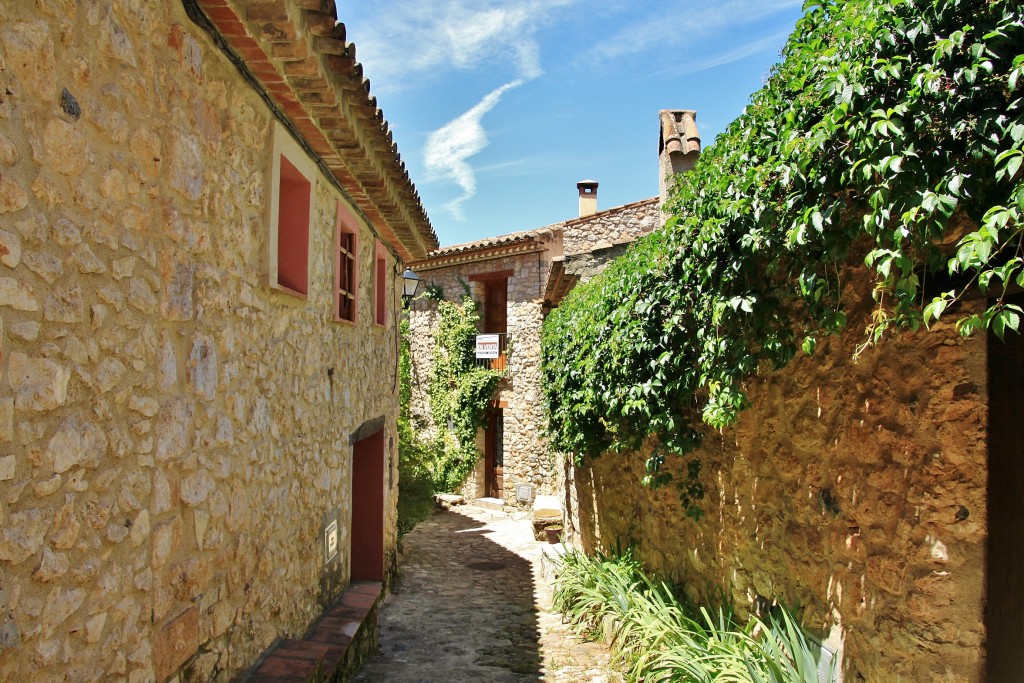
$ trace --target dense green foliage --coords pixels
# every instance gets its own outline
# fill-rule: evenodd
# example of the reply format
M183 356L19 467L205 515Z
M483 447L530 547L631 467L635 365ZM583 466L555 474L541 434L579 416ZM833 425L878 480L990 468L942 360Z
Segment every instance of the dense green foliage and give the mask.
M434 489L430 466L432 459L430 445L421 439L412 423L411 408L412 384L411 357L408 318L403 318L401 325L401 342L399 360L399 386L400 408L398 422L399 452L398 532L403 535L432 514Z
M629 553L617 557L589 556L573 551L566 554L556 574L554 605L581 633L592 638L605 638L613 643L616 663L624 669L628 681L651 683L660 681L685 682L728 681L758 683L818 683L818 648L806 636L788 610L777 607L765 622L753 617L739 625L728 606L699 607L678 596L682 593L667 584L650 579Z
M875 307L865 343L877 343L889 331L929 324L967 290L981 290L996 301L983 315L960 315L960 331L1017 329L1021 309L1003 300L1009 286L1024 284L1020 214L1024 209L1024 104L1024 33L1019 2L1001 0L811 0L765 86L676 187L667 208L674 217L587 284L576 289L546 321L543 337L544 383L554 446L583 458L611 449L636 448L652 434L668 452L687 453L701 440L701 422L716 428L732 423L747 403L742 381L760 369L782 367L801 349L812 354L818 337L839 331L846 324L841 274L848 263L864 257L874 280ZM953 276L932 303L925 300L924 287L947 268ZM655 483L659 454L647 463Z
M476 444L477 430L482 426L490 400L503 374L491 369L477 366L475 359L475 340L479 316L476 303L467 295L461 304L443 300L438 302L438 326L435 333L434 368L430 381L429 392L432 417L439 435L434 448L433 477L437 490L450 492L458 489L482 455Z

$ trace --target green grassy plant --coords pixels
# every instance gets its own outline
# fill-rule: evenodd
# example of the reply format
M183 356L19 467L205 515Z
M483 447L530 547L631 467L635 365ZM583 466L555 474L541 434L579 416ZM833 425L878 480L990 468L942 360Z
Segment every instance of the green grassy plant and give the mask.
M629 551L617 556L597 555L590 557L572 550L565 555L556 577L554 606L584 637L610 641L616 664L622 668L628 681L643 682L818 683L818 646L806 636L790 611L780 607L765 621L752 616L741 624L726 603L713 607L693 605L675 587L647 576Z

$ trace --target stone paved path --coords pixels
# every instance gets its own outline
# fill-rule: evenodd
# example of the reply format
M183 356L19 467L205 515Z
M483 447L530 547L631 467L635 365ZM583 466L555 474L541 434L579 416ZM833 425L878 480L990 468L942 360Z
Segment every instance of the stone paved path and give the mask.
M551 584L541 574L540 560L543 544L534 540L529 520L512 518L500 512L463 505L424 521L405 537L398 584L380 609L381 655L365 665L356 680L393 683L513 683L533 681L613 683L622 679L607 667L608 654L603 645L580 642L551 610Z

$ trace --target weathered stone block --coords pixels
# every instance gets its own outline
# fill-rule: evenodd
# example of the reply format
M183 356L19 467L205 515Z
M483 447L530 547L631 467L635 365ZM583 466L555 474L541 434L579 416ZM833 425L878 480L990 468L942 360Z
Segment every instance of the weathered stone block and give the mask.
M16 236L6 231L0 230L0 262L9 267L13 268L17 266L21 259L22 249L20 239Z
M85 640L89 643L98 643L101 637L107 620L107 612L102 612L91 617L85 624Z
M46 358L31 358L23 353L16 351L11 353L9 361L9 379L15 394L15 405L18 409L38 411L51 410L65 403L67 396L67 388L71 373L70 369L62 366Z
M133 546L138 547L148 539L151 531L149 510L143 509L137 515L131 527L130 534L130 541Z
M54 553L49 548L44 547L40 563L32 575L33 579L43 582L51 582L66 574L70 566L70 562L67 556L63 553Z
M152 567L157 568L163 566L178 546L180 538L180 518L176 517L170 520L154 525L152 532Z
M205 501L210 493L214 490L216 486L206 469L200 469L181 479L180 492L181 499L187 506L194 507Z
M156 457L158 461L165 461L177 458L183 455L188 444L191 431L194 408L193 402L183 397L172 401L162 411L156 427Z
M17 22L3 33L3 43L8 65L26 92L41 100L49 101L57 95L57 89L55 77L55 61L53 48L54 42L46 22L40 21L35 23Z
M65 502L54 518L51 527L50 541L53 548L60 549L68 549L74 546L79 534L81 525L77 518L75 510L73 494L68 494L65 498Z
M144 280L134 276L129 283L127 298L129 304L143 313L150 314L156 311L158 303L156 296L149 284Z
M37 552L42 545L44 535L49 524L49 518L45 510L37 508L12 513L7 519L0 538L0 559L15 564L21 563Z
M19 160L20 156L17 148L13 141L6 135L0 133L0 163L9 166L15 165Z
M0 458L0 481L9 481L15 477L16 469L16 457L12 455Z
M153 644L153 657L155 673L158 680L164 680L182 665L198 648L199 643L198 632L199 619L197 607L193 606L178 615L156 631Z
M161 277L162 281L161 304L161 314L164 319L180 321L192 319L193 313L194 285L196 265L189 256L183 252L167 250L161 254Z
M217 383L217 358L215 344L210 336L200 335L193 339L188 368L190 381L196 394L211 401L216 393Z
M88 467L95 467L107 452L109 441L103 430L93 423L82 419L77 415L73 414L65 419L49 441L46 454L55 472L62 473L78 465L84 465Z
M39 306L32 288L27 284L13 278L8 277L0 278L0 306L5 306L23 311L37 311Z
M198 200L202 192L202 159L197 138L189 134L178 132L171 142L169 169L170 173L169 182L172 187L180 192L191 201Z
M0 213L10 213L18 211L25 208L28 203L28 197L23 187L13 178L8 174L0 173Z
M55 586L48 595L41 620L44 634L49 636L83 605L87 594L84 589L76 589L66 590Z
M53 118L47 125L43 134L43 141L45 157L48 167L64 175L73 177L81 174L87 163L87 145L84 137L76 124L72 124L59 119Z
M44 306L44 319L52 322L75 323L86 322L86 311L81 287L76 285L71 287L57 288L53 290L53 294L47 297Z

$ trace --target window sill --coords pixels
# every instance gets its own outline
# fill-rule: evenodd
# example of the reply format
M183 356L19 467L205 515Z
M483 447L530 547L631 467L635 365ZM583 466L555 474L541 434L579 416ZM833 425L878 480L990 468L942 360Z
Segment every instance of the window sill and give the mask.
M299 291L278 283L271 283L269 287L271 290L279 293L288 295L297 299L304 301L308 301L308 295Z

